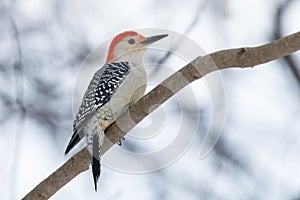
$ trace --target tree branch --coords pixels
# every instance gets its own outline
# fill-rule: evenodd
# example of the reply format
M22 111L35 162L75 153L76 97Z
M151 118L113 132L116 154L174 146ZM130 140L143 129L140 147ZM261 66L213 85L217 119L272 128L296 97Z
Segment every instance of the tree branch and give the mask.
M285 0L285 1L281 3L278 7L276 11L275 21L274 34L273 39L276 39L274 40L281 38L283 34L283 28L282 23L284 15L287 11L290 6L294 1L295 0ZM300 73L297 66L295 59L291 56L289 55L283 58L283 60L287 63L291 70L295 78L299 85L300 85Z
M104 153L114 144L118 141L138 123L146 117L150 113L180 90L192 82L202 77L211 72L218 70L227 68L240 67L240 68L251 67L271 61L288 55L300 49L300 32L296 33L264 45L256 47L243 48L224 50L209 54L203 57L199 57L169 77L160 84L136 103L105 131L106 137L101 150ZM83 149L38 185L22 199L29 200L47 199L80 173L88 169L90 162L90 157L86 149Z

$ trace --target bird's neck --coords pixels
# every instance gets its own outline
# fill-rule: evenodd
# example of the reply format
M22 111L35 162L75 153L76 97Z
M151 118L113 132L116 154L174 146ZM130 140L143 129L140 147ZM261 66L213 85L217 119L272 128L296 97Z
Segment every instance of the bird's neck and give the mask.
M136 52L128 53L127 53L117 58L116 59L114 62L128 62L132 64L132 65L136 67L144 65L143 64L143 60L142 62L143 58L144 52L134 51Z

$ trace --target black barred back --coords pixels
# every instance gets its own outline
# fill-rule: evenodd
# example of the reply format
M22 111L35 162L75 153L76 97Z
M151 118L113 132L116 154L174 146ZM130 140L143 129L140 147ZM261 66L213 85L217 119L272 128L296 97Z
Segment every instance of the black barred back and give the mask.
M94 115L96 110L104 105L111 99L112 95L116 92L118 88L126 78L130 71L131 64L127 62L120 62L118 63L110 63L105 65L99 70L94 74L93 78L90 83L86 92L84 95L83 100L73 124L74 129L73 131L81 129L82 124L84 126L88 121Z

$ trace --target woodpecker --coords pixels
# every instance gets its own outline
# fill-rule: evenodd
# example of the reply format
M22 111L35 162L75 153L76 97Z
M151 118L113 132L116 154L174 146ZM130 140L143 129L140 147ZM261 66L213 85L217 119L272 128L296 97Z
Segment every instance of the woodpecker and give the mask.
M100 148L103 143L105 129L111 124L131 105L138 101L144 95L147 84L147 79L145 69L142 60L147 47L153 43L169 35L166 34L157 35L150 37L146 37L134 31L126 31L114 37L110 44L105 64L94 75L84 95L78 112L73 123L73 134L65 151L65 155L84 137L86 138L87 148L92 157L92 172L94 181L95 191L97 191L97 183L101 172L100 155Z

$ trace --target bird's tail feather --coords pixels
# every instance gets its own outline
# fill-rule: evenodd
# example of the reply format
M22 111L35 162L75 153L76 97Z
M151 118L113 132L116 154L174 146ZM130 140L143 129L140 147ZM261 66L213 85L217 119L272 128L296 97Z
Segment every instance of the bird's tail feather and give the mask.
M97 182L99 178L101 171L100 156L99 135L97 134L96 133L93 137L93 146L92 163L92 171L94 180L95 190L96 192L97 190Z

